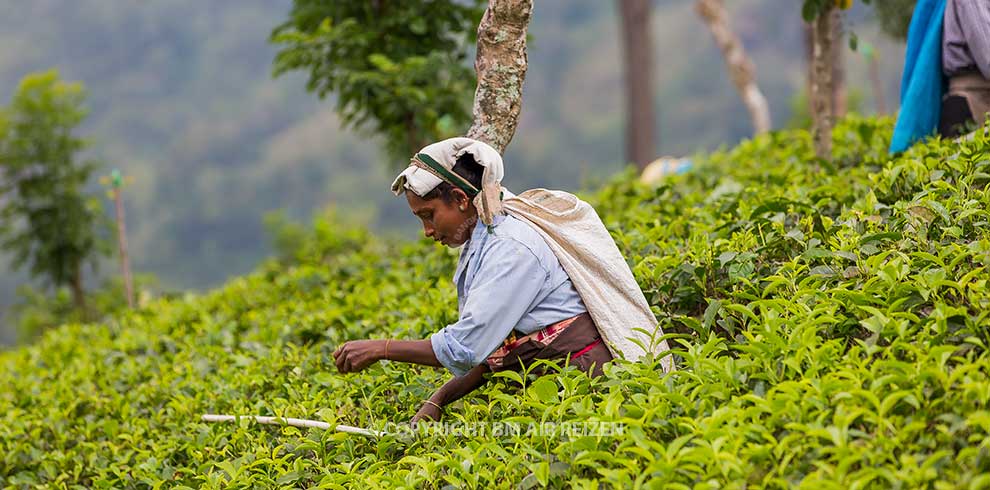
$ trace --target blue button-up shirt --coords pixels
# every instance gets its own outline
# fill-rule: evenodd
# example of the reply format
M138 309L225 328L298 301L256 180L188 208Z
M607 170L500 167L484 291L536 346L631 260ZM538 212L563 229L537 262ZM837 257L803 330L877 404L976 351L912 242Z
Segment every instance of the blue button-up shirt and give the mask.
M459 312L459 320L432 335L430 339L436 358L455 375L461 376L482 362L500 345L513 329L527 335L549 325L585 312L586 307L553 252L539 233L529 225L512 216L496 216L492 232L479 220L460 255L453 279L457 289Z

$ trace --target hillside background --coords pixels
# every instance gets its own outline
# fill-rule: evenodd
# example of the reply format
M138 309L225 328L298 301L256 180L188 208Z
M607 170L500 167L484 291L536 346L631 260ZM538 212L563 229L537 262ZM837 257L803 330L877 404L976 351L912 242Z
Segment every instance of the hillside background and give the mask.
M162 290L206 289L248 271L272 251L261 217L278 208L295 220L306 221L316 211L331 204L348 220L367 224L379 232L415 238L417 230L402 202L387 191L393 168L404 162L387 162L379 141L360 133L341 130L331 102L305 92L302 74L271 80L271 62L276 51L268 42L269 31L286 18L290 0L239 0L128 2L105 0L1 0L0 17L0 95L6 103L21 77L33 71L58 68L63 79L85 82L91 114L82 132L92 141L90 155L105 162L105 173L115 166L136 179L125 197L134 270L159 276ZM522 121L507 154L507 188L516 189L543 186L576 190L623 168L622 85L616 11L612 2L589 0L538 0L530 30L532 35ZM749 117L733 89L710 35L686 0L654 1L655 99L659 112L659 154L683 155L733 144L750 134ZM799 2L784 0L728 0L735 27L757 65L760 86L769 98L775 127L782 127L792 117L792 102L806 82ZM904 46L879 36L868 13L854 9L847 24L861 39L879 47L888 108L895 107ZM848 85L866 113L874 111L863 58L852 52L847 53ZM0 312L5 313L16 299L14 289L27 280L4 261L0 266ZM13 330L0 313L0 345L14 342ZM110 260L99 270L102 275L117 272Z

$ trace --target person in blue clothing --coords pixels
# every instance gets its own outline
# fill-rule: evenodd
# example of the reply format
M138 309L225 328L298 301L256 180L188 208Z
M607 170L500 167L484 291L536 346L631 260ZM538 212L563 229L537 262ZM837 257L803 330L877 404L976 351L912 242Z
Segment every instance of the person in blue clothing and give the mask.
M520 367L538 359L564 360L594 376L602 374L602 366L613 358L575 287L546 241L532 226L504 212L484 214L483 175L488 175L478 163L482 156L501 163L501 157L488 144L466 138L453 138L423 148L393 183L393 192L405 195L410 210L421 222L426 236L448 247L462 248L454 277L458 300L459 319L423 340L357 340L344 343L333 354L339 372L357 372L382 359L448 368L455 376L424 403L412 421L439 419L442 408L482 385L487 380L486 373Z
M901 107L890 148L891 153L904 151L917 141L936 133L948 138L954 138L984 124L990 107L990 0L919 0L916 5L909 30L904 70L901 85Z
M943 20L942 53L942 72L948 80L947 92L943 98L939 132L943 137L956 137L984 124L990 107L990 0L947 0Z

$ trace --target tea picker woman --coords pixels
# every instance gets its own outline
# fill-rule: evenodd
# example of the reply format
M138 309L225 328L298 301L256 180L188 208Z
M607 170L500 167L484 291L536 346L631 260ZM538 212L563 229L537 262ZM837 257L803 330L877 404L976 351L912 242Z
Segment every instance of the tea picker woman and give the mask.
M985 125L990 107L990 3L986 0L918 0L914 8L908 33L906 54L901 84L901 104L890 146L890 153L899 153L936 132L946 139L959 137Z
M467 138L452 138L424 147L394 181L392 191L397 195L405 194L411 212L421 220L426 236L451 248L462 247L453 280L457 290L459 319L423 340L360 340L343 343L333 354L340 372L357 372L382 359L448 368L455 376L422 405L412 422L422 419L439 420L442 408L484 384L488 373L509 369L517 370L539 359L562 360L594 376L602 375L602 366L617 357L635 360L646 354L659 355L669 350L655 319L626 263L592 207L568 193L536 189L515 196L501 187L503 160L496 150L485 143ZM669 356L663 359L664 370L674 369Z

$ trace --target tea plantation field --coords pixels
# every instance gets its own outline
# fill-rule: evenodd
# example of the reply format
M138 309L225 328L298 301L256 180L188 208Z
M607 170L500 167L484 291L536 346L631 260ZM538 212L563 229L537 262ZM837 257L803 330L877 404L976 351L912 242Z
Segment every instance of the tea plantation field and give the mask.
M371 337L421 338L456 318L456 298L450 279L457 256L430 243L389 243L330 219L318 219L285 255L207 295L167 299L99 324L62 326L32 345L0 354L0 488L755 488L990 488L990 292L986 286L990 261L990 138L980 136L965 143L931 142L892 160L885 152L891 121L849 118L834 131L836 158L830 163L815 161L806 132L778 132L696 160L696 170L655 187L639 184L631 173L618 176L588 199L599 209L677 350L679 370L665 377L656 361L612 364L604 377L592 380L570 368L548 377L504 375L446 410L445 422L462 429L378 438L252 423L205 424L200 413L276 415L380 429L407 421L448 374L437 369L385 363L355 375L338 375L329 355L342 340ZM609 433L530 430L497 433L495 422L527 428L569 423L622 429Z

